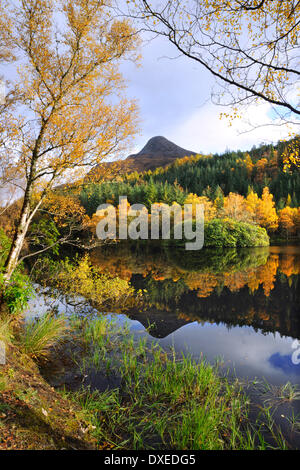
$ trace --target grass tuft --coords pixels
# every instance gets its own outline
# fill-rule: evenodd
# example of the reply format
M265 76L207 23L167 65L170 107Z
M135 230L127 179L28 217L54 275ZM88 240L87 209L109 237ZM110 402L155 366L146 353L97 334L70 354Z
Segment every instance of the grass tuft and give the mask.
M24 330L20 337L21 346L24 352L31 357L34 358L46 357L49 353L49 349L66 336L69 330L67 323L64 317L55 317L50 312L39 318L24 324Z

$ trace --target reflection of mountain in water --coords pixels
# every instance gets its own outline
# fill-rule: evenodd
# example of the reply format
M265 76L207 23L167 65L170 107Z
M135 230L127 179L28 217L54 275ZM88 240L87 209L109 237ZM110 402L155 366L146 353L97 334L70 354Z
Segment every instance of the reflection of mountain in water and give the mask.
M166 311L160 311L154 308L150 308L142 311L140 310L133 310L128 313L128 316L130 319L139 321L145 328L147 328L151 336L155 338L162 338L166 337L183 326L189 324L190 321L179 317L174 313Z
M191 291L185 288L178 297L168 298L164 296L164 281L157 281L156 286L156 293L161 292L161 299L155 298L156 310L153 306L149 312L146 308L140 313L131 312L129 316L140 321L146 327L148 320L156 326L149 332L156 337L163 337L179 328L184 324L194 322L206 322L218 324L225 324L229 327L240 326L250 326L265 333L278 332L283 336L289 336L300 339L300 293L298 287L298 278L288 284L287 279L277 279L268 298L261 287L252 294L247 287L232 293L228 288L224 288L220 293L214 292L205 298L199 298L196 291ZM141 288L144 281L147 291L151 293L147 280L143 280L138 275L132 278L132 284ZM181 320L182 325L178 324Z
M151 334L156 337L164 337L186 324L194 321L226 324L229 328L235 326L250 326L263 332L278 332L282 335L300 338L300 314L299 310L300 300L299 278L300 268L300 247L274 247L259 249L202 250L198 252L187 252L180 250L170 250L160 246L120 244L122 245L93 253L93 262L104 271L108 271L112 274L131 281L135 288L144 290L144 309L130 311L130 317L139 321L146 327L152 323Z

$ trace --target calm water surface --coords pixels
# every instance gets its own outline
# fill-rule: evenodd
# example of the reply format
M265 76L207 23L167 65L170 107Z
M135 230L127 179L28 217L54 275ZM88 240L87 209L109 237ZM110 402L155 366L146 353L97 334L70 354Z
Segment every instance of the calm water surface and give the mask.
M289 381L300 386L300 246L288 246L252 249L202 250L198 252L190 252L147 245L120 245L97 250L92 253L92 263L103 271L130 281L135 288L143 291L143 306L116 313L120 323L129 320L131 329L139 335L147 335L150 340L156 340L164 347L174 346L177 351L189 352L196 359L205 357L212 362L221 357L225 369L241 378L265 380L274 385L281 385ZM45 298L39 295L30 305L27 314L33 316L45 310ZM54 299L59 310L65 313L66 308L73 312L73 305ZM54 305L48 297L46 309Z
M239 377L265 379L276 386L289 381L294 384L300 384L300 246L275 246L268 248L236 250L203 250L199 253L142 246L124 246L94 251L92 260L97 266L130 281L135 288L144 290L144 307L127 312L132 328L138 331L142 330L150 325L149 336L158 339L163 347L174 346L177 351L190 352L196 359L203 356L213 362L217 357L223 359L224 365Z
M280 386L290 383L300 386L300 246L289 246L252 249L202 250L198 252L142 245L121 245L98 249L92 253L92 263L103 271L127 280L138 290L142 291L142 305L129 310L106 314L116 316L120 324L127 322L136 336L145 335L149 341L157 341L165 348L173 347L179 352L189 352L196 360L203 357L214 363L217 357L222 360L220 371L246 381L247 392L255 406L253 410L253 421L255 421L261 406L270 405L272 409L272 417L283 432L291 448L300 448L300 428L291 425L295 416L299 421L300 411L300 400L282 400ZM53 386L77 389L85 385L101 391L121 386L121 378L114 375L106 375L100 370L89 369L83 377L72 370L73 365L63 364L44 370L45 376ZM56 294L52 298L46 293L33 300L27 312L27 316L35 316L55 306L58 311L76 313L83 315L97 315L98 311L87 305L85 300L77 297L72 301ZM268 383L268 389L261 383Z

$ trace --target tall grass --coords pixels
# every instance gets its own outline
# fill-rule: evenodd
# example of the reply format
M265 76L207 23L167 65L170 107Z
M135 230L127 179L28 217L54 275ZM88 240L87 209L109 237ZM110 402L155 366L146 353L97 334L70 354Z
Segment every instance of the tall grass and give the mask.
M249 401L239 381L231 382L225 377L221 377L217 365L211 365L204 360L197 362L188 356L178 357L174 350L166 352L156 343L149 344L144 337L138 339L128 332L122 332L117 324L113 324L105 317L89 322L81 333L89 346L89 359L82 361L82 373L88 375L92 368L102 374L111 368L121 379L121 387L101 393L97 391L92 392L87 388L71 393L70 397L80 403L85 417L90 422L99 445L103 448L126 449L162 449L191 450L262 449L273 448L275 444L266 442L260 422L250 423L249 414ZM278 448L286 448L286 442L279 432L277 439L274 431L272 438ZM271 416L269 416L270 428L272 427Z
M7 346L12 343L13 339L12 323L12 319L5 315L1 315L3 316L0 316L0 341L1 341Z
M23 333L20 336L20 341L23 351L31 357L34 358L46 357L49 353L49 349L66 336L69 330L65 317L54 317L52 313L47 313L40 318L32 320L24 325Z

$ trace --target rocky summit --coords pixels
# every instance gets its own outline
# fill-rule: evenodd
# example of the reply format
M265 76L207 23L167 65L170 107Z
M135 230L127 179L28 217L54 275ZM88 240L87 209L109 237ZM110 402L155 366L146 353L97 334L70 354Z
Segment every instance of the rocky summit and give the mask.
M195 155L196 152L182 148L162 136L157 136L150 139L140 152L131 155L125 160L131 170L142 171L152 170L161 166L165 166L175 160L187 156Z
M149 140L139 153L129 155L126 159L112 162L114 163L106 162L102 163L88 174L87 178L93 176L93 179L106 179L108 180L114 178L116 174L120 174L129 173L134 171L141 172L152 170L158 167L164 167L178 159L187 156L191 156L197 153L193 151L184 149L162 136L155 136Z

